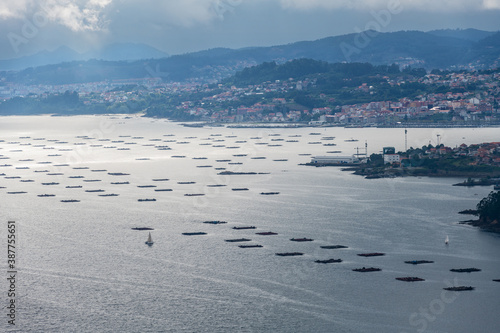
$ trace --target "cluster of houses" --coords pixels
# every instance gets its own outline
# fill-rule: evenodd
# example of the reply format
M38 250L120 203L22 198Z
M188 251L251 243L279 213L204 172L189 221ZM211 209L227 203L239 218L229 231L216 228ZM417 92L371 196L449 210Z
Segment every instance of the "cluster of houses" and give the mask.
M222 84L218 87L222 92L204 98L200 106L188 107L197 104L193 101L179 107L203 120L217 122L242 122L246 121L277 122L294 122L307 120L313 125L324 124L355 125L363 126L395 124L401 122L424 122L441 121L445 119L449 122L457 124L500 123L500 116L498 112L500 101L500 73L482 74L470 72L444 74L430 74L412 81L384 77L389 85L396 86L411 82L447 87L448 92L427 94L422 94L412 99L404 98L397 101L381 101L352 105L334 106L336 100L324 94L317 96L332 106L309 109L296 104L295 101L282 98L274 98L265 102L257 102L251 106L243 106L232 108L219 108L225 102L235 102L247 96L264 97L268 92L277 95L295 90L306 90L315 84L315 80L297 81L291 79L282 81L268 82L243 88L231 87L224 90ZM362 93L373 94L376 89L365 83L354 90ZM467 91L472 88L479 89L480 93Z
M347 126L393 125L398 123L447 122L455 124L493 124L500 123L500 73L480 74L476 72L461 72L442 74L430 74L412 79L383 77L390 86L397 86L412 82L445 87L447 91L442 93L422 94L413 98L403 98L397 101L381 101L350 105L337 105L333 97L320 93L317 98L322 99L327 107L315 108L306 108L295 101L283 98L284 94L293 91L307 91L316 85L316 80L297 80L293 79L273 81L241 88L233 86L229 87L221 84L204 84L196 82L164 82L159 78L134 79L55 86L39 85L23 85L0 82L0 100L20 96L36 98L67 91L77 91L85 104L112 103L122 103L145 100L151 94L169 96L190 95L197 96L201 93L204 97L200 100L187 98L174 108L205 121L214 122L308 122L313 125L332 124ZM377 89L365 83L352 90L359 94L375 94ZM142 89L123 89L135 85ZM251 98L253 105L241 101Z
M470 165L488 165L500 167L500 142L488 142L490 143L473 144L469 145L463 144L453 148L442 145L435 147L429 146L425 146L417 150L409 151L406 153L396 153L395 148L393 147L383 147L383 154L384 164L401 165L412 165L409 161L413 154L417 154L419 158L438 159L443 158L445 155L449 157L456 158L470 157L471 159Z

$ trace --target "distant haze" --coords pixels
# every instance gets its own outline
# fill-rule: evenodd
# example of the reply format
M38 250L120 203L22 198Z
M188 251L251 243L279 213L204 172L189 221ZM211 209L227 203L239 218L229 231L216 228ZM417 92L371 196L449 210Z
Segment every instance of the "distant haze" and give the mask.
M368 1L328 0L119 0L75 0L71 1L55 0L38 1L34 0L1 0L0 5L0 59L10 59L33 54L43 51L52 51L62 46L66 46L81 53L89 52L105 45L120 43L144 43L168 54L177 54L218 47L237 48L251 46L264 46L284 44L301 40L313 40L325 37L352 33L370 29L386 32L404 30L428 30L452 28L472 28L489 31L500 31L500 0L372 0Z

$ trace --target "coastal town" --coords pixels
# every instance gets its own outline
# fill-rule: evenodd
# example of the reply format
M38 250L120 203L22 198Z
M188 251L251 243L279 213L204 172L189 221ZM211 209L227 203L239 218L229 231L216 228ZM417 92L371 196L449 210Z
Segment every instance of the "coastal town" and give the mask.
M293 79L268 81L243 87L225 83L204 83L201 79L187 82L165 82L160 78L128 79L65 85L26 85L0 81L0 105L16 98L40 100L70 92L78 94L79 101L86 107L99 107L102 113L127 113L144 112L148 116L162 116L171 117L174 112L173 120L193 120L211 123L297 123L310 126L432 126L437 123L443 126L484 126L500 124L499 104L500 100L500 73L496 71L486 72L468 71L450 72L433 71L420 76L380 76L381 84L376 86L363 82L358 86L341 88L342 94L351 94L354 100L371 100L364 103L340 104L339 100L327 92L317 91L317 79ZM414 96L387 100L378 98L382 85L388 89L400 87L413 84L417 87L439 87L431 92L423 92ZM293 93L311 94L322 107L315 107L289 97Z

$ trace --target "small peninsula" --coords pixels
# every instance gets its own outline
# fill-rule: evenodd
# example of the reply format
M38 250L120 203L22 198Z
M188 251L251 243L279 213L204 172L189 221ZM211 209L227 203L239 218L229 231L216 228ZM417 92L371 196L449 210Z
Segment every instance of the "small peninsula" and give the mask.
M476 209L476 214L479 218L476 220L461 222L463 223L479 227L484 230L497 233L500 233L500 191L492 191L487 197L483 199L477 204Z
M498 186L500 182L500 142L492 142L488 143L474 144L469 145L463 144L454 148L447 147L442 144L435 146L430 145L417 148L412 147L405 152L396 153L394 147L385 147L382 154L372 154L364 160L353 156L350 163L338 163L318 162L319 158L315 157L307 165L319 167L324 166L349 166L344 171L354 171L355 174L364 176L369 179L384 178L390 178L404 176L454 177L465 177L465 181L454 185L459 186Z

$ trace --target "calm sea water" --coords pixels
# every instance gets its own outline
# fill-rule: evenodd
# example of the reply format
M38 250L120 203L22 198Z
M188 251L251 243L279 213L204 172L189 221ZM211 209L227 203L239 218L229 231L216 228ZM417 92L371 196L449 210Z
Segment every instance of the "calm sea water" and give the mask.
M405 147L404 129L347 129L339 128L269 129L187 128L162 120L102 116L54 117L0 117L0 166L0 174L0 188L1 243L7 248L7 220L16 220L17 230L16 326L6 324L8 282L2 282L2 327L14 332L480 332L498 332L498 300L500 284L491 280L500 278L500 237L457 223L469 217L456 214L460 210L473 207L491 191L491 187L462 188L450 186L464 179L405 178L370 180L333 168L314 168L298 165L317 155L349 155L364 152L366 140L369 154L380 151L385 146ZM498 128L476 129L409 129L407 146L417 147L439 141L449 146L499 140ZM263 248L239 248L240 243L225 243L225 239L248 238ZM442 290L451 284L477 287L474 291L455 293ZM146 246L147 231L133 231L137 227L152 227L153 247ZM482 272L454 274L450 268L478 267ZM418 276L426 281L412 283L396 281L395 277ZM362 266L382 268L381 272L359 273L351 270ZM223 170L264 173L253 175L218 175ZM366 258L356 255L363 252L385 252L386 256ZM276 257L278 252L303 252L303 257ZM342 263L320 264L313 261L341 257ZM433 264L407 265L405 260L433 260ZM347 249L324 249L319 246L343 244ZM201 222L220 219L228 224L210 225ZM279 234L265 237L254 233L271 230ZM233 226L256 226L255 230L233 230ZM182 232L207 232L201 236L183 236ZM313 242L291 242L293 238L313 238ZM5 250L0 267L7 276ZM279 191L279 195L263 195L259 193ZM157 146L168 146L172 150L159 150ZM52 194L56 197L37 197L41 194ZM81 202L62 203L73 198ZM108 172L129 174L112 176ZM153 189L172 189L156 193ZM444 245L446 234L451 244ZM344 142L351 137L360 141ZM154 202L137 201L155 198ZM6 194L21 191L26 194ZM113 193L119 196L101 197Z

